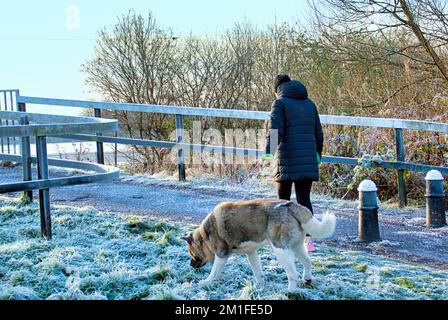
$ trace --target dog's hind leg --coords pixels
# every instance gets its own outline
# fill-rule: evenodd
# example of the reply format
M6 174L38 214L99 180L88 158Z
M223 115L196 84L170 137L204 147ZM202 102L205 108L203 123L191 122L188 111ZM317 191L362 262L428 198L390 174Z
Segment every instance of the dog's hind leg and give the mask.
M249 252L247 254L248 259L254 275L256 279L258 284L262 285L264 281L263 280L262 270L260 260L256 250Z
M304 268L303 272L303 276L302 278L304 283L307 284L311 283L312 279L312 274L311 270L312 266L310 258L303 243L303 242L296 246L296 253L299 260L302 264Z
M298 279L298 274L295 263L295 255L292 249L283 249L273 246L273 251L279 262L286 272L288 279L288 290L292 291L293 290L297 289Z
M210 284L218 277L222 270L228 258L229 257L226 257L222 258L216 255L215 256L215 257L211 272L209 276L204 280L200 281L199 284L201 286L206 286Z

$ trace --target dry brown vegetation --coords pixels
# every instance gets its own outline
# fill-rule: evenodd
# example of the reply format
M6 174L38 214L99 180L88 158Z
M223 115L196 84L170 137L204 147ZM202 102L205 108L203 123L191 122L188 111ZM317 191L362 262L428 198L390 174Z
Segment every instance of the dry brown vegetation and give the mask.
M101 31L98 38L95 58L86 62L83 68L88 77L88 83L108 101L243 109L269 111L273 99L272 78L279 72L285 72L304 82L322 114L337 114L431 120L445 122L448 117L448 81L448 15L445 1L433 0L416 1L412 0L356 1L333 0L315 1L309 0L312 16L307 26L279 24L258 29L247 23L235 25L232 29L214 37L175 37L170 29L159 26L153 15L143 16L132 11L122 16L113 29ZM326 126L325 154L357 157L361 158L364 154L379 154L384 160L395 159L394 132L381 129ZM355 196L354 186L363 178L371 177L379 186L382 199L394 199L396 195L396 173L390 170L322 165L322 181L316 185L317 191L348 197ZM173 116L122 112L112 112L107 114L120 120L122 133L133 138L167 140L175 127ZM437 165L445 165L448 148L446 137L440 134L405 131L406 160ZM134 157L130 160L133 167L151 173L166 167L175 168L158 149L134 147ZM262 128L261 122L201 118L203 129L213 127L223 132L227 128ZM202 166L200 170L215 170L223 175L231 175L238 179L250 172L251 166L216 165L212 168ZM421 200L423 182L421 174L407 173L409 197ZM191 127L193 119L186 119L186 127Z

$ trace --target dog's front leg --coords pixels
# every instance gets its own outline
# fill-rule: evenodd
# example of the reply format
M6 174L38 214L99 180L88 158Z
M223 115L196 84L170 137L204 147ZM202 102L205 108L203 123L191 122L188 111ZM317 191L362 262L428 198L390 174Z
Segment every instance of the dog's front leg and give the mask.
M247 253L247 256L252 269L254 275L256 279L258 284L263 285L264 281L263 282L263 277L261 265L259 257L255 249L254 251Z
M201 286L205 286L209 285L218 277L228 258L229 257L226 257L222 258L216 255L215 256L215 257L211 272L207 279L200 281L199 284Z

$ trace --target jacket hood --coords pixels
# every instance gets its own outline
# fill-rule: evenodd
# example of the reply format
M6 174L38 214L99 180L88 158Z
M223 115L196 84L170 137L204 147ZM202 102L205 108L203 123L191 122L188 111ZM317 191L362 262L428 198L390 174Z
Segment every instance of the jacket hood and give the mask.
M308 98L308 95L306 87L299 81L295 80L287 82L281 84L278 88L278 96L281 97L295 99L300 100L304 100Z

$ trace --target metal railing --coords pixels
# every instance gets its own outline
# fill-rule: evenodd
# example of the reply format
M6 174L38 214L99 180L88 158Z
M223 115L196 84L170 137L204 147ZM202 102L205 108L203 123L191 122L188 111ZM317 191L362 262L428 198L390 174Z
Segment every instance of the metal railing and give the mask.
M65 134L58 137L72 140L96 142L98 162L104 164L103 143L112 143L126 145L143 146L161 148L170 148L179 147L178 158L179 180L185 180L185 165L184 152L189 149L195 152L203 152L205 148L209 151L214 149L218 152L232 152L237 155L261 156L265 152L261 150L223 146L215 146L185 143L183 119L186 116L215 117L267 121L270 116L269 112L191 107L168 106L144 104L114 103L44 98L23 96L17 95L17 103L24 106L28 104L84 108L91 108L95 110L95 116L101 116L101 110L113 110L167 114L175 116L177 137L177 141L167 141L145 140L88 134ZM398 186L400 205L404 206L406 202L406 189L404 175L405 170L425 173L434 169L438 170L443 174L448 175L448 168L415 163L405 162L404 130L412 130L436 132L448 134L448 124L425 121L380 118L320 115L322 125L335 125L386 128L395 130L395 145L397 161L383 161L379 163L372 162L370 166L397 170L398 176ZM322 163L339 164L353 166L359 165L359 158L353 158L327 155L322 157Z
M13 90L0 90L0 110L8 111L12 111L16 110L17 106L16 98L19 94L19 90ZM15 137L0 137L0 153L6 153L10 154L11 153L17 154L18 150L17 149L17 142ZM13 124L8 120L4 119L0 119L0 126L4 125L8 126Z
M20 155L12 154L12 148L8 148L9 144L2 150L10 153L0 153L0 160L22 163L23 182L5 183L0 184L0 194L5 193L24 191L24 196L32 201L33 195L32 190L39 190L39 199L42 235L51 240L52 236L49 188L110 181L118 177L119 173L118 168L98 164L47 158L47 137L70 133L79 134L114 131L118 128L117 120L99 119L84 117L61 116L29 113L24 112L26 106L17 101L17 109L23 111L0 111L0 118L2 122L0 126L0 138L9 143L8 139L20 139ZM49 178L49 165L95 172L75 176L55 178ZM31 144L30 137L36 137L36 157L31 156ZM36 164L38 178L33 180L31 164Z

